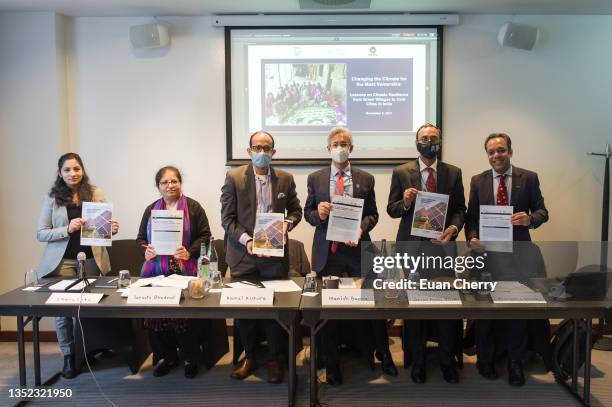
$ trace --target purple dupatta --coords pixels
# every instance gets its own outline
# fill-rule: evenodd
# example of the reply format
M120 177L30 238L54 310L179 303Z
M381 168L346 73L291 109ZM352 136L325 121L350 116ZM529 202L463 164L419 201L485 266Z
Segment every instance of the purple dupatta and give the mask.
M171 274L169 265L171 256L165 255L159 255L154 258L145 262L142 267L141 272L141 277L154 277L160 275L166 276ZM184 213L182 242L184 247L188 250L191 238L190 227L190 216L185 195L181 195L177 204L177 210L182 210ZM182 260L178 260L183 275L197 276L197 258L191 258L186 261ZM152 209L157 210L166 210L166 202L162 198L154 203ZM150 216L147 225L147 240L151 243L151 219Z

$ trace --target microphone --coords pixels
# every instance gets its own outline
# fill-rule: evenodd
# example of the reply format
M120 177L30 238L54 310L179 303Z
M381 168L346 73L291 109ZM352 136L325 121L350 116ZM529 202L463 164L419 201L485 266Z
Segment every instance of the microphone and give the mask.
M78 278L82 280L86 279L85 267L86 255L84 252L80 252L77 254L78 270Z

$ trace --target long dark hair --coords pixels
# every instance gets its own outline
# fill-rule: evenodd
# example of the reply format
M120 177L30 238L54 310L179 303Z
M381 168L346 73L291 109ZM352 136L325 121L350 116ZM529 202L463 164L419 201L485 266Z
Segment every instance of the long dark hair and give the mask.
M90 183L81 158L77 153L66 153L61 156L58 161L58 170L56 179L49 193L49 197L54 197L55 201L58 206L66 206L72 202L73 190L66 184L61 175L61 170L64 164L67 160L74 159L78 162L82 170L83 175L81 181L76 190L80 202L92 200L94 187Z

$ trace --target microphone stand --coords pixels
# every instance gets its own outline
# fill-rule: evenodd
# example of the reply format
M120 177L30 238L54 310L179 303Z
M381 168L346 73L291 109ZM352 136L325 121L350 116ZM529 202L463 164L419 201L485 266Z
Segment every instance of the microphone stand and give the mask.
M80 260L78 261L79 265L79 273L80 277L77 282L82 282L83 284L83 290L84 292L88 292L90 288L90 283L87 277L85 270L85 260Z
M607 274L608 264L608 245L609 227L610 181L610 158L612 155L612 150L609 144L606 144L605 153L588 153L588 155L599 156L605 157L605 163L603 187L602 212L602 218L600 263L601 271ZM612 351L612 338L604 337L605 323L604 319L600 318L598 322L598 328L596 336L598 338L593 346L594 349L605 351Z

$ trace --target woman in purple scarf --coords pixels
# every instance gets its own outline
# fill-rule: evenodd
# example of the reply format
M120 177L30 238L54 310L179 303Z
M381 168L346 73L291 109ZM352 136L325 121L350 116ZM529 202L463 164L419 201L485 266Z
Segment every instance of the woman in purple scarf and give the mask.
M167 166L160 169L155 176L155 183L162 197L147 207L142 218L137 239L138 244L144 249L145 260L141 272L141 277L167 276L173 274L177 274L193 276L197 275L197 259L200 254L200 246L203 241L208 244L211 234L206 214L200 203L182 194L182 178L179 170L171 166ZM198 371L199 347L194 325L196 321L184 319L145 319L145 326L150 332L149 336L153 350L162 360L156 367L153 374L157 377L166 375L170 370L178 365L177 346L180 346L185 360L185 377L190 378L196 377ZM178 247L173 255L157 255L151 241L151 210L175 210L184 211L182 245Z

